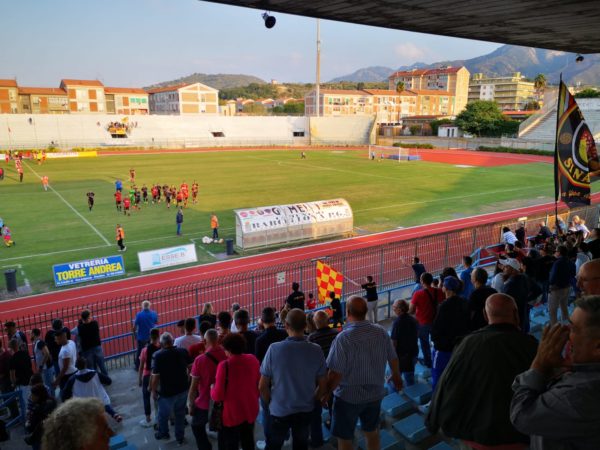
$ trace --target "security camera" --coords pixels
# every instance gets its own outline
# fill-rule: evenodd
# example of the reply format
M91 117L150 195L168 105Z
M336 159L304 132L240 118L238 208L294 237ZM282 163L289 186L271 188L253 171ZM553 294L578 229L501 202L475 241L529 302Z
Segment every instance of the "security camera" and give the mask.
M270 15L266 12L262 14L262 17L265 23L265 27L268 29L270 29L274 27L276 23L276 19L275 17Z

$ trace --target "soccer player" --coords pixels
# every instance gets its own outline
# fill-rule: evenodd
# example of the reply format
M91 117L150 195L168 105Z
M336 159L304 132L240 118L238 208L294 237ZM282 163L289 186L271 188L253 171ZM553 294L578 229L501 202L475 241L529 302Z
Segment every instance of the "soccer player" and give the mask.
M130 168L129 172L130 176L130 181L132 184L135 183L135 179L136 173L134 168Z
M41 177L41 179L42 185L44 190L47 191L48 189L48 181L49 183L48 177L49 176L45 175Z
M0 168L0 180L3 180L4 178L4 168Z
M6 247L9 247L16 244L11 238L11 231L7 225L2 226L2 235Z
M143 201L145 204L148 204L148 189L146 185L144 183L141 189L142 193Z
M130 212L131 201L130 200L127 196L123 201L123 209L124 215L131 215Z
M119 179L118 178L115 182L115 190L119 192L122 192L122 181Z
M218 231L219 223L218 221L218 217L213 213L212 212L210 219L211 228L213 232L213 239L215 240L219 238Z
M121 211L122 209L121 205L122 203L122 194L120 190L117 190L114 195L116 204L116 207L117 211Z
M131 186L133 187L129 190L129 195L130 205L135 205L135 186Z
M168 209L170 209L171 197L171 191L167 188L168 189L164 189L165 201Z
M301 154L301 159L306 159L306 152L302 151Z
M137 188L135 188L134 197L135 205L135 209L138 210L140 209L141 197L141 193L139 189Z
M89 211L92 211L94 204L94 199L95 193L92 191L90 191L86 193L87 199Z
M116 238L117 244L119 248L119 251L122 252L126 251L126 246L124 246L124 244L125 234L123 229L120 224L117 224L116 229Z
M177 207L181 207L180 206L183 201L183 195L181 191L178 191L176 195L176 203Z
M160 185L158 184L156 185L157 191L157 202L160 203L161 201L161 191L162 189Z
M194 183L192 185L192 194L193 204L195 204L197 203L197 199L199 188L198 184L195 180Z
M153 185L151 189L152 201L153 205L154 204L158 202L158 187L157 185Z
M22 182L23 180L23 172L22 163L20 158L17 158L15 161L15 166L19 175L19 181Z

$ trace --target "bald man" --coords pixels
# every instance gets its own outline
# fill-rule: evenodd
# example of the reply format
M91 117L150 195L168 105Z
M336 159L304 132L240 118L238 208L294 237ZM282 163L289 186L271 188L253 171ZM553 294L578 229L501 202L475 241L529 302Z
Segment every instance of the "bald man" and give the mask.
M511 386L516 375L529 368L536 354L537 342L533 337L520 332L519 325L519 311L513 298L505 294L492 294L486 301L484 312L488 325L466 337L455 349L451 359L439 381L426 418L426 425L433 434L441 428L446 436L463 440L468 447L484 449L494 446L508 446L512 449L527 448L529 438L515 430L510 421L510 405L512 397Z
M348 322L333 342L327 359L328 375L328 392L333 392L334 398L332 420L332 433L338 440L338 450L352 450L354 434L358 419L361 419L361 428L365 435L368 450L380 449L379 429L381 401L387 392L384 386L386 363L391 366L393 383L399 391L403 387L400 375L398 357L388 334L381 326L367 321L366 316L368 308L366 299L353 295L346 303Z
M577 287L582 291L582 295L600 295L600 259L594 259L582 265L577 276Z

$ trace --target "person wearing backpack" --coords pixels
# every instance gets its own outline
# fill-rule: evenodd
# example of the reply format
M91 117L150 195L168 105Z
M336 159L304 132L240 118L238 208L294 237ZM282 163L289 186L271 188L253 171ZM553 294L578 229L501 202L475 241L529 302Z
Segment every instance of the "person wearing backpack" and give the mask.
M426 272L421 274L420 280L423 289L417 290L413 295L410 303L409 314L414 314L419 325L418 332L419 339L423 355L423 363L427 368L432 368L432 358L430 342L430 338L432 325L437 313L438 306L444 299L444 295L441 289L432 287L433 277L431 273Z

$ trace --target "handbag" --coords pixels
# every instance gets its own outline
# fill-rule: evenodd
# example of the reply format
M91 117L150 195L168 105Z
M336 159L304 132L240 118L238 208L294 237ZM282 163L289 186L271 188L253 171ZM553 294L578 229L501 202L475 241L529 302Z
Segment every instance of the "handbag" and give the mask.
M224 404L223 400L218 402L213 402L212 409L209 418L209 430L215 432L220 431L223 427L223 416ZM225 362L226 377L225 378L225 393L226 393L228 382L228 362ZM218 364L218 360L208 353L205 353L207 357L216 364Z

